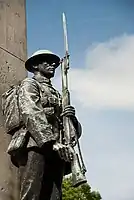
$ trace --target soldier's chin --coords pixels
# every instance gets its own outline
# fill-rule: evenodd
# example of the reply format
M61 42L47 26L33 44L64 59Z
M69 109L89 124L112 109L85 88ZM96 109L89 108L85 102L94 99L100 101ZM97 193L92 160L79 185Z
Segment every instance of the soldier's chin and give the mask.
M54 72L51 72L47 75L49 75L49 78L53 78L55 74Z

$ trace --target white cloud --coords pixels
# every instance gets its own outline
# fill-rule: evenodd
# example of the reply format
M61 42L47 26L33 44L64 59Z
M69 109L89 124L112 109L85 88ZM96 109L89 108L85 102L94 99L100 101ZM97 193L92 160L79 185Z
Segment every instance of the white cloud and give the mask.
M128 109L134 109L134 36L123 35L122 37L115 38L103 43L93 44L87 51L86 59L85 63L85 67L78 69L74 69L74 68L70 70L70 83L71 89L76 100L80 101L83 105L92 108L103 109L107 108Z

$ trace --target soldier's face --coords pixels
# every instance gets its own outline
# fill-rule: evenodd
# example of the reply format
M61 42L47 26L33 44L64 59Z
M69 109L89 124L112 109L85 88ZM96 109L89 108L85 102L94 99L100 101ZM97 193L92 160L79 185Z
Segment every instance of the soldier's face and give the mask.
M43 62L42 63L38 65L38 70L42 75L47 77L50 78L54 77L55 71L55 67L56 69L55 63L51 63Z

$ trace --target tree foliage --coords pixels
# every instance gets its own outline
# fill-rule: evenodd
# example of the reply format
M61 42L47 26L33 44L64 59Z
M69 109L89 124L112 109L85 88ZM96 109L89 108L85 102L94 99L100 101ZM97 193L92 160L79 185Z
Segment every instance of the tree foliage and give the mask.
M91 187L87 183L80 186L76 188L72 187L71 178L66 178L65 180L64 178L62 190L63 192L63 200L100 200L102 199L99 192L93 191L91 191Z

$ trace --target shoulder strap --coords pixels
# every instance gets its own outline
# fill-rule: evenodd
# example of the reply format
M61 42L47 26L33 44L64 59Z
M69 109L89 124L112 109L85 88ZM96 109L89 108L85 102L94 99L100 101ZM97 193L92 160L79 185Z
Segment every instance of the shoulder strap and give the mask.
M35 82L37 85L39 89L40 97L42 97L41 86L39 82L33 77L32 78Z

